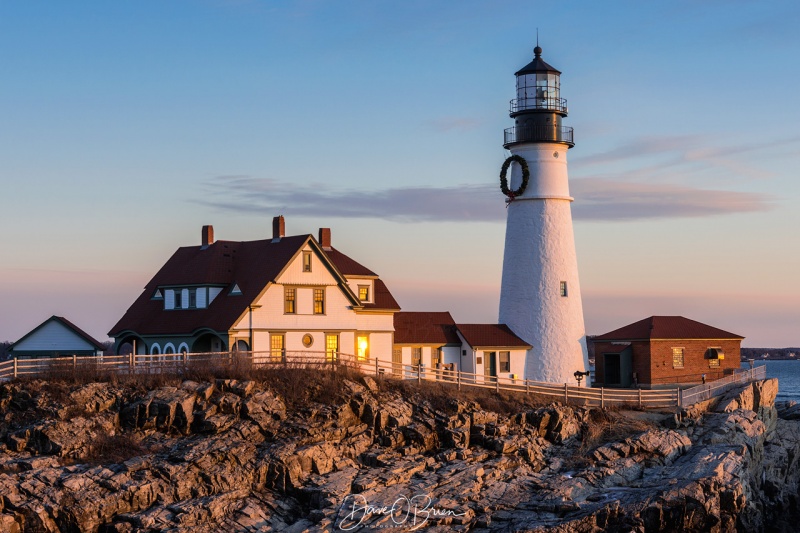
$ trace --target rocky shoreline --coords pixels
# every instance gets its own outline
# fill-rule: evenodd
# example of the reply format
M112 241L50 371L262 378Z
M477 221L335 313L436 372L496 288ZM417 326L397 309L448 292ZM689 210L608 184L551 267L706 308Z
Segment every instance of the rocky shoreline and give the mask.
M153 384L20 382L0 384L0 532L77 532L356 531L374 529L442 531L795 531L799 522L800 421L779 419L775 405L776 379L747 385L718 400L678 414L609 410L556 404L538 405L509 397L496 404L428 384L421 388L349 374L318 385L304 373L290 388L270 387L270 380L176 380ZM311 396L289 397L305 386Z

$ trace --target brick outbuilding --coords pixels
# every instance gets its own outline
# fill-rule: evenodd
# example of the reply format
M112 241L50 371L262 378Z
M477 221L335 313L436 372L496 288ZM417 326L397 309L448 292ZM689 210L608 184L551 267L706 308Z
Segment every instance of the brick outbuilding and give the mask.
M691 384L714 380L730 374L740 367L740 350L743 337L681 316L653 316L593 338L595 358L595 386L656 388L678 384Z

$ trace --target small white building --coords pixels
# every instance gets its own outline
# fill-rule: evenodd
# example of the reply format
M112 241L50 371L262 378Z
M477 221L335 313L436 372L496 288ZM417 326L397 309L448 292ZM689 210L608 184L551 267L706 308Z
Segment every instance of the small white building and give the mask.
M500 324L456 324L449 312L397 312L395 316L395 342L392 361L397 369L401 365L408 371L420 366L424 373L440 370L451 370L480 375L479 380L490 380L497 378L524 379L526 351L531 347L511 331L507 326Z
M53 315L10 346L9 357L24 359L37 358L49 358L73 356L98 356L103 354L104 348L102 344L65 318Z

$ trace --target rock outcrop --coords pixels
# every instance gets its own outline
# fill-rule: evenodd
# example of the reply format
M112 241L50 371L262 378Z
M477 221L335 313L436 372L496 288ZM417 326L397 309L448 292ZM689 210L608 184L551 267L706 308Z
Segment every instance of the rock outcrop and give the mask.
M41 382L0 384L0 532L104 532L321 531L424 527L425 531L677 531L793 530L799 522L800 421L778 419L773 405L777 389L775 379L746 385L724 397L709 412L674 414L609 411L557 404L533 406L506 401L504 412L496 412L450 388L433 393L354 377L340 381L338 392L325 401L289 402L266 382L225 380L206 382L185 381L148 390L94 383L60 392Z

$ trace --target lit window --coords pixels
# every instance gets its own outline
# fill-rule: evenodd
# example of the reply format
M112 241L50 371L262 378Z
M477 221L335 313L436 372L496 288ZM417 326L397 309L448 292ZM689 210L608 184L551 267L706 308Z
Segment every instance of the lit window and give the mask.
M564 297L568 297L567 282L565 281L561 281L560 284L560 296Z
M367 285L360 285L358 286L359 296L359 300L363 302L365 302L369 301L369 286Z
M339 338L337 334L326 334L326 361L331 362L338 360L339 344Z
M285 338L283 334L270 334L271 361L283 361L285 356Z
M713 359L709 359L709 367L712 368L716 368L720 367L720 363L719 359L715 358L711 358Z
M304 251L303 254L303 272L311 272L312 270L312 255L311 251Z
M367 335L362 334L357 336L357 356L358 360L363 361L369 359L369 340Z
M510 351L499 351L499 362L500 372L510 372Z
M684 348L672 348L673 362L673 368L684 368Z
M285 308L284 310L285 314L292 314L296 313L296 288L285 288Z
M315 289L313 294L314 298L314 314L325 314L325 290L320 288L321 289Z

